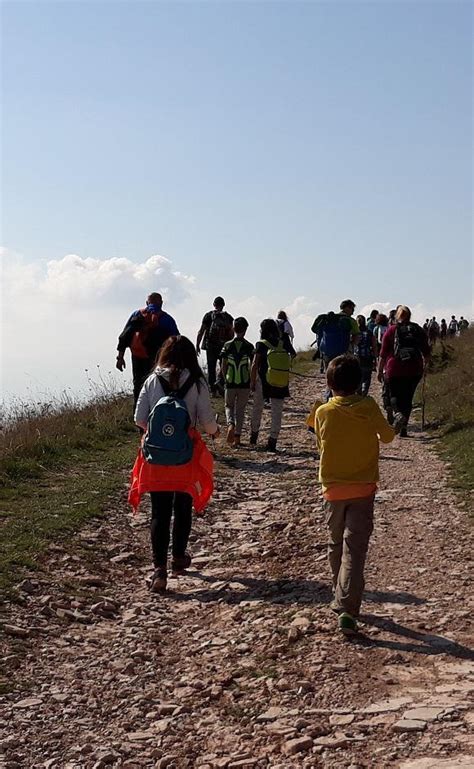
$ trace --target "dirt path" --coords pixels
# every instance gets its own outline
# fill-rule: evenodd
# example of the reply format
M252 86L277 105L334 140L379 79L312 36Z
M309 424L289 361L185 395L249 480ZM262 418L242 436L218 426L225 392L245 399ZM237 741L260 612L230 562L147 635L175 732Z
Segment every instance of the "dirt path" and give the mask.
M7 607L7 669L14 678L14 689L3 698L1 722L6 767L84 768L95 767L274 767L400 767L410 769L474 767L474 654L473 650L472 528L444 482L445 468L421 435L382 448L382 480L376 507L376 527L369 556L364 622L361 637L350 643L339 636L330 610L324 527L312 437L305 430L304 419L314 392L314 380L294 381L281 441L284 452L276 458L264 452L218 448L218 489L205 518L196 521L192 543L193 571L171 582L167 597L150 596L144 582L150 571L146 512L136 520L124 513L124 505L82 532L75 545L52 546L40 569L19 587L19 601Z

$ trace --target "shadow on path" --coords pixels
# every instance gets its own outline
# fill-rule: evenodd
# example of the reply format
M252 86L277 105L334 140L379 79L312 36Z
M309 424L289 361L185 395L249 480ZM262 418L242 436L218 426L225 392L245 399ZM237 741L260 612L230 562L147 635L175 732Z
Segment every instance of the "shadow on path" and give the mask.
M407 642L377 638L368 638L362 634L356 639L364 646L410 652L425 655L438 655L443 654L462 659L474 660L474 650L445 637L413 630L402 625L391 619L374 615L364 615L363 620L366 624L376 627L386 632L409 639L413 642ZM416 640L420 643L412 643Z

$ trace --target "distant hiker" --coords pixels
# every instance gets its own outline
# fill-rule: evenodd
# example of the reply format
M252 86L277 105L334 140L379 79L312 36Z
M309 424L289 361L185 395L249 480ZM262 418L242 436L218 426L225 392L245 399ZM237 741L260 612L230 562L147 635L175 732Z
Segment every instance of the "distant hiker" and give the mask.
M117 349L116 368L122 371L126 368L124 356L126 348L130 348L132 365L134 407L135 407L142 385L152 369L156 361L157 355L165 341L171 336L179 334L175 320L167 313L162 310L163 300L161 294L154 292L147 297L145 308L137 310L132 313L119 337Z
M357 630L357 624L364 588L364 568L370 536L373 529L374 499L379 475L378 461L379 455L379 439L384 443L392 442L396 432L387 422L374 399L356 394L361 382L361 370L357 359L351 355L337 357L331 362L327 371L327 382L333 396L329 402L316 410L315 429L320 455L319 480L322 484L329 534L328 556L333 579L334 599L329 607L338 614L339 629L345 634L354 634Z
M357 392L363 396L367 396L370 388L371 380L377 355L377 344L373 333L369 330L364 315L358 315L357 320L359 331L358 341L354 348L354 352L359 362L361 370L361 382Z
M277 322L280 327L282 332L287 334L293 344L294 336L294 331L292 325L289 320L287 314L284 310L279 310L277 317Z
M236 447L240 446L241 435L248 401L250 393L250 377L251 365L254 353L254 346L244 338L248 327L248 321L243 317L239 317L234 320L233 325L235 336L231 341L226 342L221 352L222 370L225 387L225 406L227 426L227 443Z
M388 318L389 322L389 326L392 326L396 324L396 317L397 309L394 309L390 310L389 316Z
M233 319L231 315L224 310L225 302L223 298L219 296L214 299L214 310L208 312L204 315L200 329L198 333L196 345L197 354L200 354L201 347L206 351L208 380L210 390L215 396L219 391L216 371L223 345L233 337Z
M383 337L385 333L389 327L389 321L387 316L383 313L377 315L376 322L373 333L375 338L377 349L377 358L380 353Z
M455 317L456 316L452 315L448 327L448 336L451 337L455 337L458 331L458 322Z
M318 316L315 320L311 328L318 338L319 351L326 370L332 358L333 359L352 350L353 346L357 343L359 334L359 327L356 321L352 316L355 308L355 303L351 300L344 300L340 305L340 313L329 312ZM330 391L326 390L326 401L330 396Z
M424 367L430 357L430 347L426 334L418 324L411 322L411 310L407 307L402 305L397 309L396 325L390 327L384 335L378 366L378 380L386 383L390 405L393 411L394 425L400 427L400 437L407 437L407 427L411 413L414 394L423 374Z
M423 325L423 329L427 335L428 335L430 320L428 317L425 321L425 322Z
M377 322L377 318L379 315L379 311L375 309L373 310L372 310L368 318L367 319L367 329L373 333L375 326Z
M142 494L150 491L152 512L151 541L155 571L151 583L151 590L157 592L166 590L168 553L171 517L174 513L171 568L176 573L182 573L191 564L191 556L186 550L191 529L193 500L198 513L205 506L212 492L212 458L195 428L198 422L203 430L210 435L216 436L219 431L211 404L207 383L199 366L194 345L186 337L174 336L163 345L156 368L146 381L138 399L135 415L136 424L145 431L141 452L134 469L135 482L128 497L135 508Z
M436 317L432 316L434 317L429 321L428 330L428 338L431 345L434 346L438 340L440 331L438 321L437 323Z
M467 320L462 316L460 316L459 325L459 330L460 334L463 334L469 327L469 321Z
M440 327L440 338L441 340L445 340L447 336L447 324L445 319L444 318L441 320Z
M270 433L267 444L267 450L275 453L281 427L284 399L289 397L289 373L291 365L291 358L296 355L287 334L281 335L277 323L274 319L264 319L260 327L260 340L255 347L255 352L251 372L251 389L254 393L253 406L251 418L251 432L250 445L257 445L265 398L270 400L271 422Z

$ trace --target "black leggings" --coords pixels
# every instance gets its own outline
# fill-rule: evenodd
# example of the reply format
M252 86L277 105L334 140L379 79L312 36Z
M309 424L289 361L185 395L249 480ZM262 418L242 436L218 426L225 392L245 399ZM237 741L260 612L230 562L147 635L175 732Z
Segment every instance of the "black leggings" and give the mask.
M396 377L387 379L387 385L390 402L393 412L398 412L402 414L408 422L411 414L414 394L421 379L421 374L416 376Z
M152 519L151 524L151 539L153 555L153 560L155 567L166 567L170 537L170 527L172 515L174 511L172 547L172 553L174 557L182 557L185 553L192 525L192 498L189 494L181 492L151 492Z

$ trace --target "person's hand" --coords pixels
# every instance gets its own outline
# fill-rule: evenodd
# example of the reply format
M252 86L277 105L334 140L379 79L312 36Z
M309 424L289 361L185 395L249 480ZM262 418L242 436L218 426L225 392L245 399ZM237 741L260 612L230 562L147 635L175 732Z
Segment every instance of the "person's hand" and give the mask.
M118 370L122 372L126 367L126 365L124 357L122 354L118 354L120 355L117 355L116 363L116 367Z

